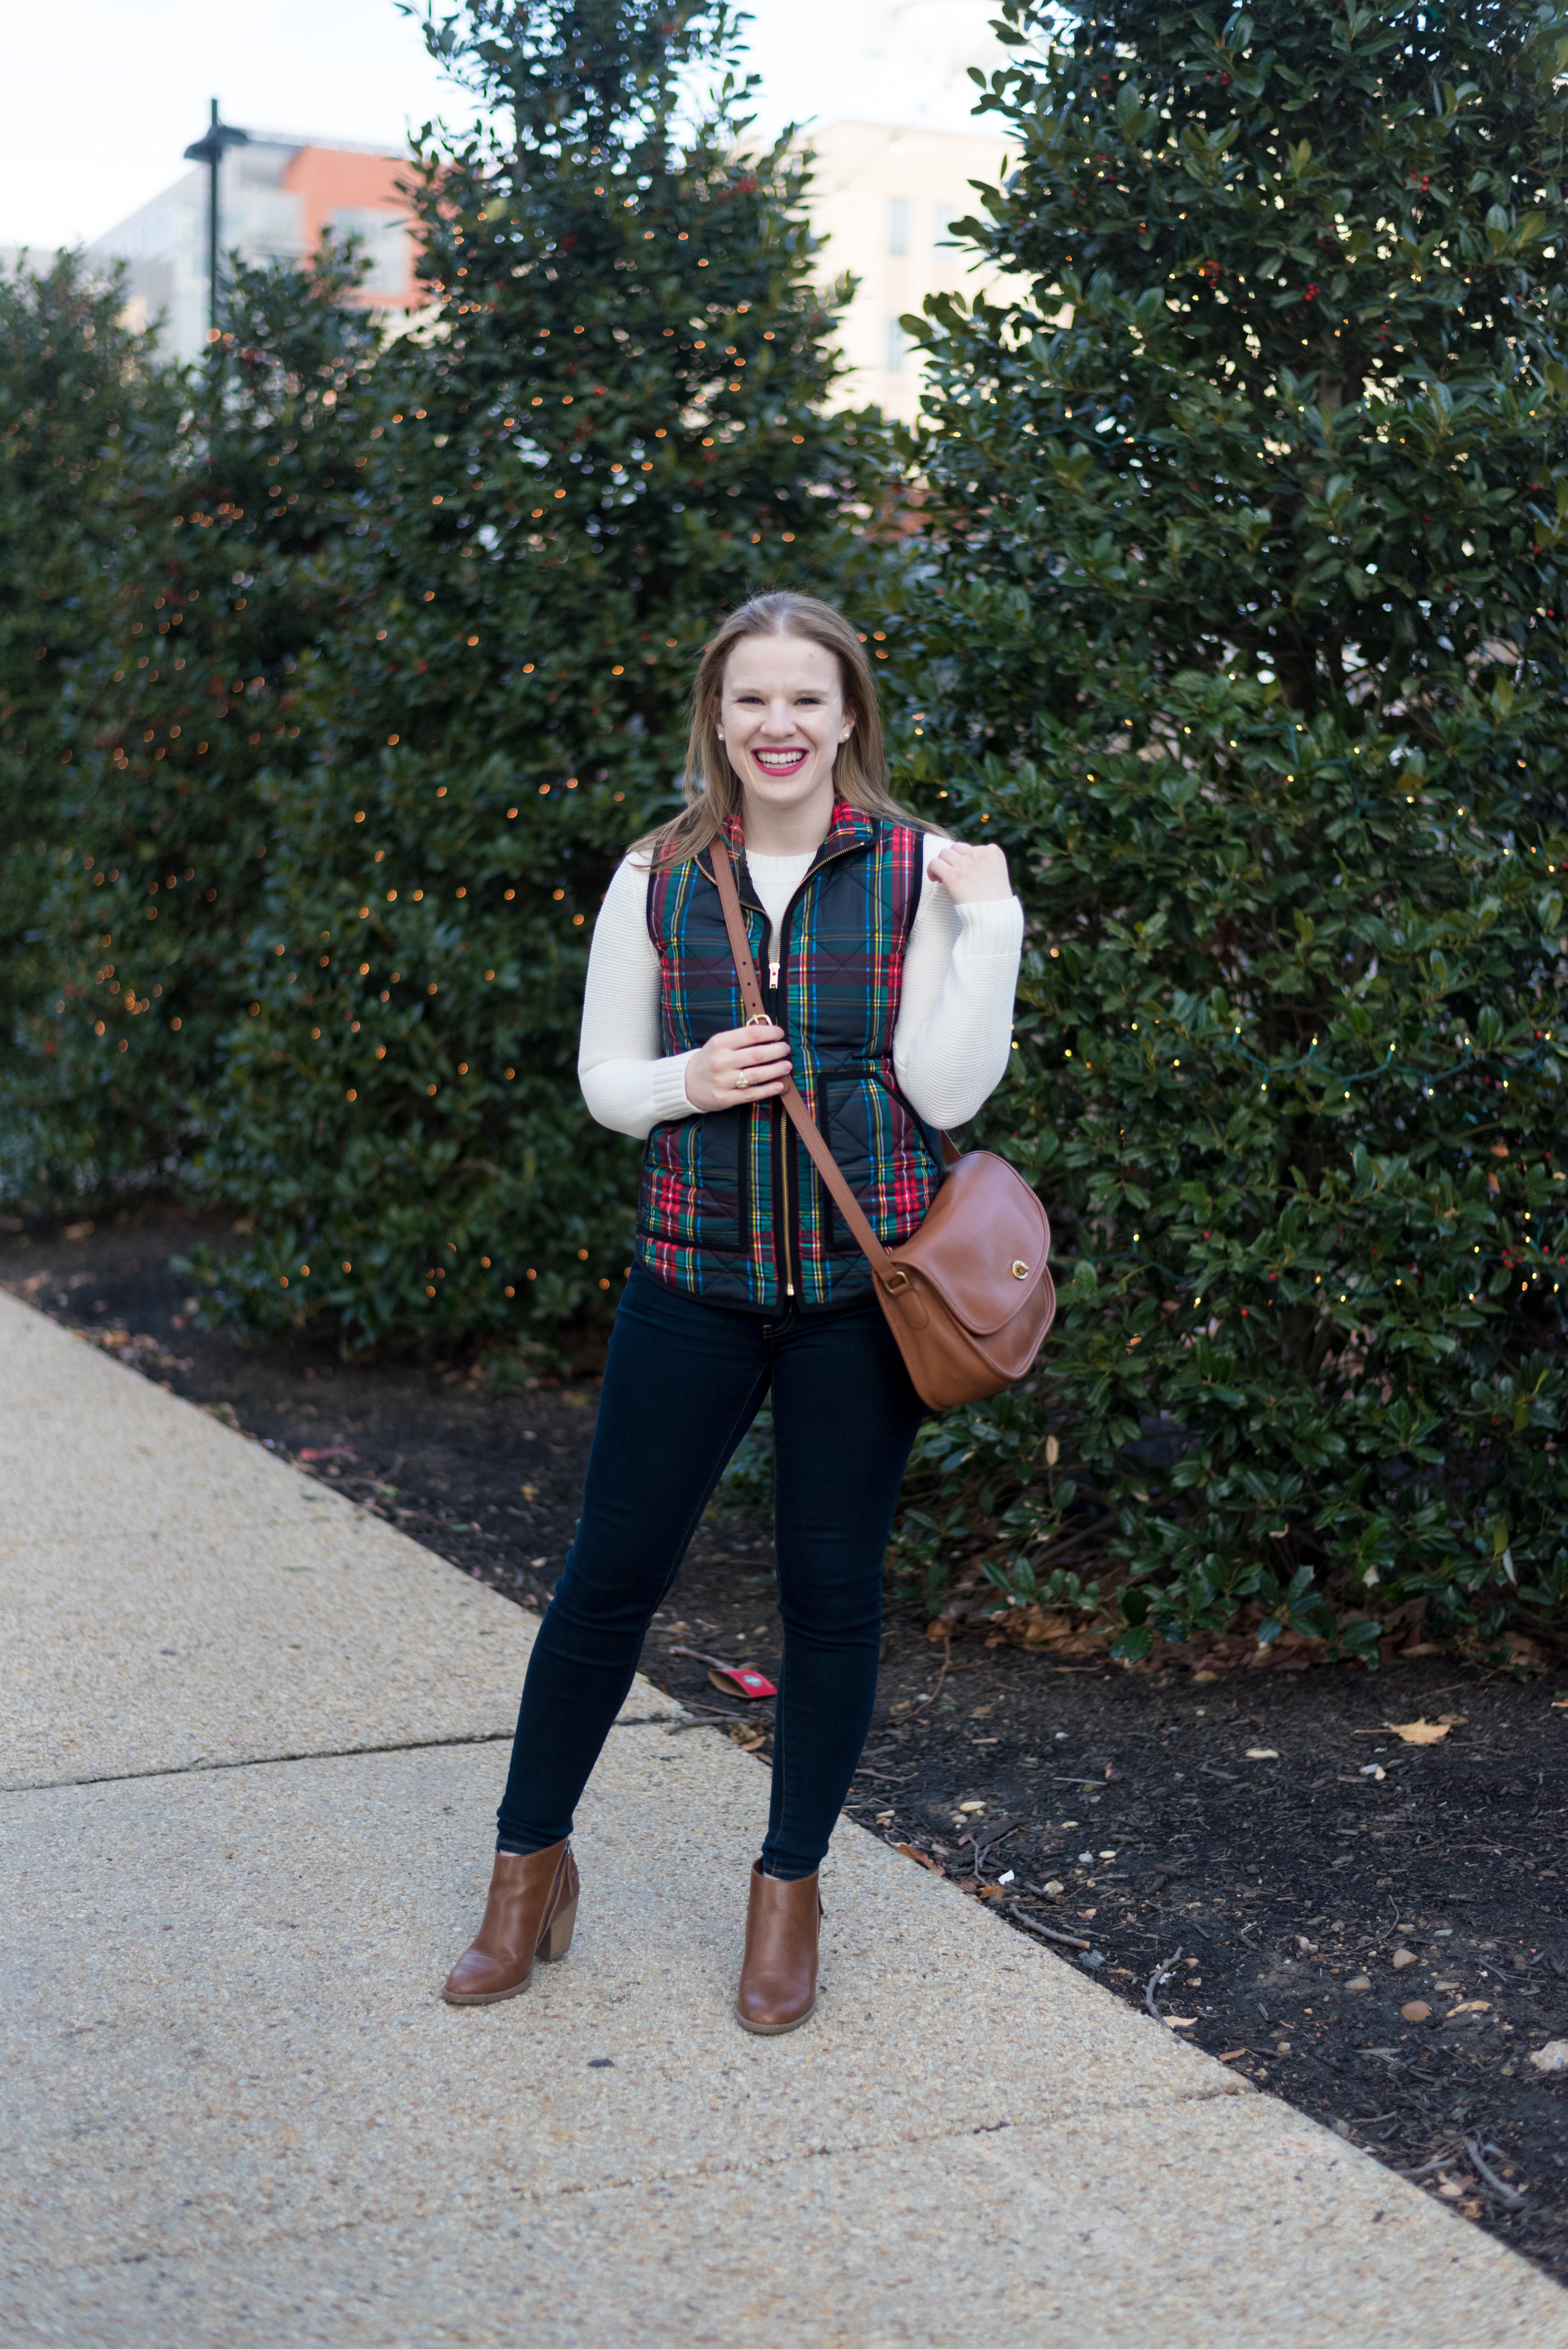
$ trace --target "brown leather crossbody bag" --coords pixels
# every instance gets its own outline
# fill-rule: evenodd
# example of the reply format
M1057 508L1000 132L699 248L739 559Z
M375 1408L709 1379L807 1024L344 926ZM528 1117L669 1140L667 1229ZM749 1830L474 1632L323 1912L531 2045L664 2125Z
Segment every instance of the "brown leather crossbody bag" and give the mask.
M918 1393L934 1410L979 1400L1016 1381L1029 1370L1056 1314L1056 1295L1047 1263L1051 1232L1046 1211L1031 1188L1004 1158L987 1152L958 1153L944 1134L945 1177L921 1226L909 1238L890 1250L877 1238L790 1077L779 1098L843 1220L872 1265L877 1299ZM749 1024L774 1024L763 1004L727 843L713 842L713 868Z

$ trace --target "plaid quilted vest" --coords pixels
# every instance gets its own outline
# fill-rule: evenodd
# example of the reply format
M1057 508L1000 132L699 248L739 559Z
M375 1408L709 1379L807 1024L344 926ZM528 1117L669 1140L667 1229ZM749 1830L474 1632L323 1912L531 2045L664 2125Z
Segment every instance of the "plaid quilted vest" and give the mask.
M748 936L770 1011L790 1039L795 1081L872 1227L887 1245L904 1239L919 1226L943 1177L939 1143L897 1092L892 1056L903 962L923 882L922 835L913 828L869 817L838 800L830 829L781 922L777 974L769 967L769 922L750 885L738 823L730 834ZM862 1301L872 1294L870 1269L774 1099L659 1124L645 1143L636 1241L643 1267L663 1284L723 1305L777 1311L791 1299L806 1309ZM743 1026L746 1017L716 885L706 855L650 874L645 916L661 963L663 1051L670 1056L700 1047L711 1035Z

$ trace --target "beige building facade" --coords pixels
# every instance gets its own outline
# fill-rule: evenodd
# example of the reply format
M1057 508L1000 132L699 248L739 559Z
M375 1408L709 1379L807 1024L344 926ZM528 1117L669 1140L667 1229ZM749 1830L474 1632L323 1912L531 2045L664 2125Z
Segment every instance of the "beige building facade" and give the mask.
M840 404L878 404L885 413L911 421L918 409L923 368L898 321L907 314L919 315L927 295L952 291L972 302L976 290L995 288L1000 276L952 240L951 223L982 210L973 180L995 185L1004 165L1005 142L989 135L843 119L813 129L809 143L816 162L809 201L813 227L826 242L821 268L829 281L847 272L859 281L840 336L851 369L839 388Z

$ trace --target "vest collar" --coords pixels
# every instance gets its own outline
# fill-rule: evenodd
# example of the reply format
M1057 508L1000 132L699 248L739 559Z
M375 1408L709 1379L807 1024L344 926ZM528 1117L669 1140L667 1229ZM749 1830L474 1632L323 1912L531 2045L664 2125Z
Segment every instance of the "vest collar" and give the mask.
M827 863L871 844L876 837L876 820L852 806L843 796L836 796L829 826L805 877L809 879ZM736 862L738 894L743 903L759 912L764 911L752 886L746 858L743 831L738 814L732 812L726 820L722 832ZM698 864L707 878L713 878L708 865L699 857Z

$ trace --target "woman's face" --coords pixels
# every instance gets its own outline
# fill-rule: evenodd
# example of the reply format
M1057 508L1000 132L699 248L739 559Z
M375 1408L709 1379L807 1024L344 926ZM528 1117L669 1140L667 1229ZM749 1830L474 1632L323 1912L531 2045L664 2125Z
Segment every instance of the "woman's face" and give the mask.
M824 647L799 636L769 635L745 638L731 651L725 672L717 723L750 805L782 815L797 815L820 798L830 810L833 764L839 749L853 729L846 711L837 657Z

